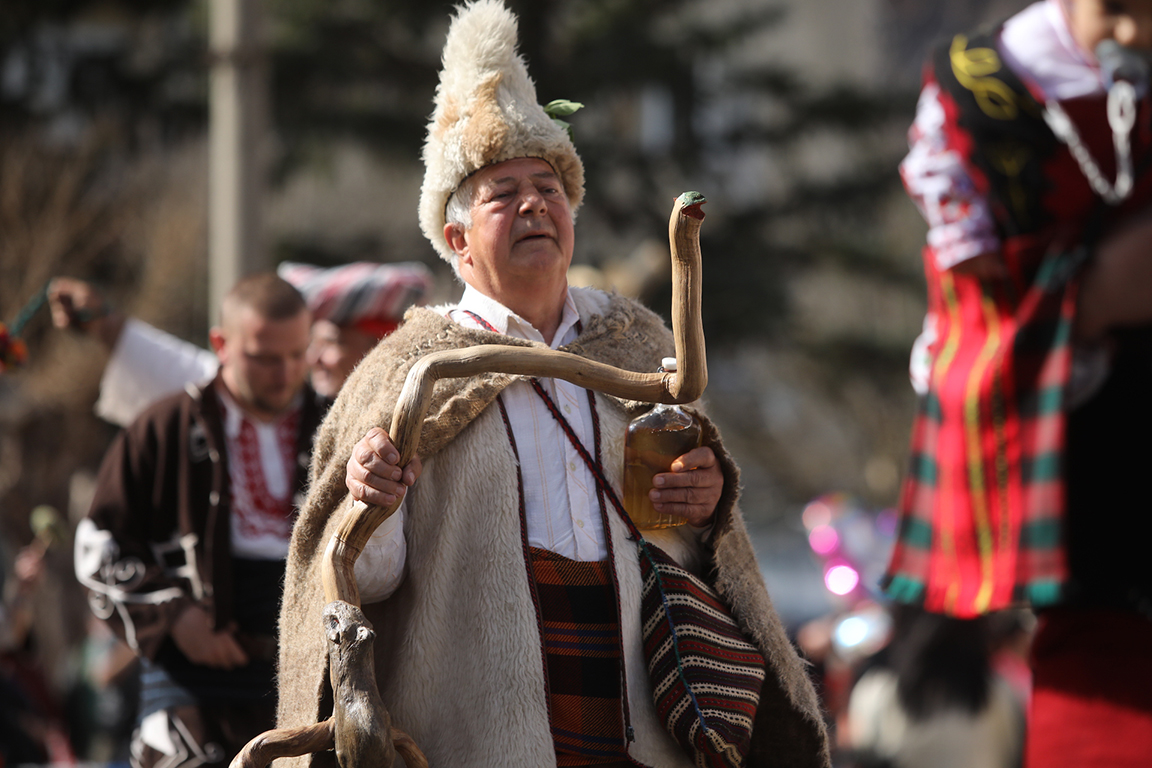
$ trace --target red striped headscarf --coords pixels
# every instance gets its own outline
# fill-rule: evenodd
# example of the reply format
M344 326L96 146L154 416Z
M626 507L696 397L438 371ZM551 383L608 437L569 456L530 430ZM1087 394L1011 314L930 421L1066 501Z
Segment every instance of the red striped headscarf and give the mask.
M419 262L382 264L367 262L356 262L332 268L323 268L295 262L282 262L277 270L278 274L301 292L315 318L327 320L339 326L354 326L368 334L381 338L395 329L410 306L422 303L432 287L433 279L430 270Z

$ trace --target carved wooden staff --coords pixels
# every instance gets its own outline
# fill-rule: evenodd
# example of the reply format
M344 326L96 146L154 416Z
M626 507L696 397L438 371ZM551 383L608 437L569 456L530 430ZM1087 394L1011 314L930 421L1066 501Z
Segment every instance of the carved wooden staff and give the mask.
M672 325L678 366L675 372L642 373L623 370L561 351L486 344L429 354L411 368L393 414L391 437L400 455L398 465L405 466L417 453L420 432L437 379L467 377L488 372L559 378L586 388L626 399L655 403L686 403L700 398L707 383L706 353L700 312L701 274L699 235L705 199L699 192L685 192L676 199L668 226L672 261ZM375 529L398 509L400 500L387 507L377 507L356 501L327 545L321 565L323 587L328 604L324 611L324 627L329 647L330 678L334 694L334 716L313 726L269 731L252 740L232 761L230 768L264 768L271 760L335 748L341 768L392 768L398 751L409 768L427 767L425 758L409 737L393 727L376 687L372 648L375 633L362 613L354 571L355 562Z

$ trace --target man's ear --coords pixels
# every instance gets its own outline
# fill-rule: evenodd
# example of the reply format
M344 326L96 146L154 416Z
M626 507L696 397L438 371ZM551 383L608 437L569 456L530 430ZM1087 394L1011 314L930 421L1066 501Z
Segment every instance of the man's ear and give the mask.
M444 227L444 236L450 248L463 260L467 262L469 254L469 249L465 230L460 224L448 223Z
M219 359L223 362L224 356L224 350L226 346L226 338L223 328L219 326L213 326L209 331L209 342L212 349L216 354Z

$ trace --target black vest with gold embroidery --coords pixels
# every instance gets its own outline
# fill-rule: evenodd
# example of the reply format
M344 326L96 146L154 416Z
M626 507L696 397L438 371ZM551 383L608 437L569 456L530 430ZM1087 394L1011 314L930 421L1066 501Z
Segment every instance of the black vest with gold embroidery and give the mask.
M946 114L945 129L949 146L961 154L978 195L987 200L1003 245L1002 254L1009 269L1027 285L1050 246L1070 247L1093 240L1095 235L1152 200L1152 104L1147 94L1138 102L1136 121L1129 138L1136 180L1131 195L1118 206L1106 205L1093 190L1076 159L1045 124L1044 107L1022 79L1005 64L997 49L999 29L969 37L958 35L936 51L931 60ZM1116 151L1107 116L1107 94L1102 91L1058 101L1103 177L1110 182L1116 178Z
M968 38L961 34L935 52L933 62L937 81L959 109L956 124L970 135L971 147L967 160L984 175L973 180L991 203L993 214L1004 238L1036 232L1049 222L1051 214L1043 204L1043 195L1052 185L1044 166L1061 146L1043 119L1042 108L1019 77L1002 62L996 47L997 31Z

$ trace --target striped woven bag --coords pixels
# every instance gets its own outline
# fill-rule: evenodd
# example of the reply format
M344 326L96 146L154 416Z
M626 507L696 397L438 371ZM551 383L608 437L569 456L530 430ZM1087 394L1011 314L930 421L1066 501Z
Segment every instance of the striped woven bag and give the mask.
M667 730L700 768L743 768L751 743L751 735L767 664L758 649L747 640L719 595L702 580L689 573L660 548L645 540L626 512L599 463L599 430L594 395L587 391L596 437L597 456L594 460L537 379L531 379L533 387L593 475L600 491L611 503L637 543L643 583L641 606L642 637L656 709Z
M657 712L669 732L701 768L738 768L743 766L750 748L753 725L766 672L765 660L757 648L747 640L717 593L703 581L687 571L658 547L638 537L643 583L641 609L643 643Z

